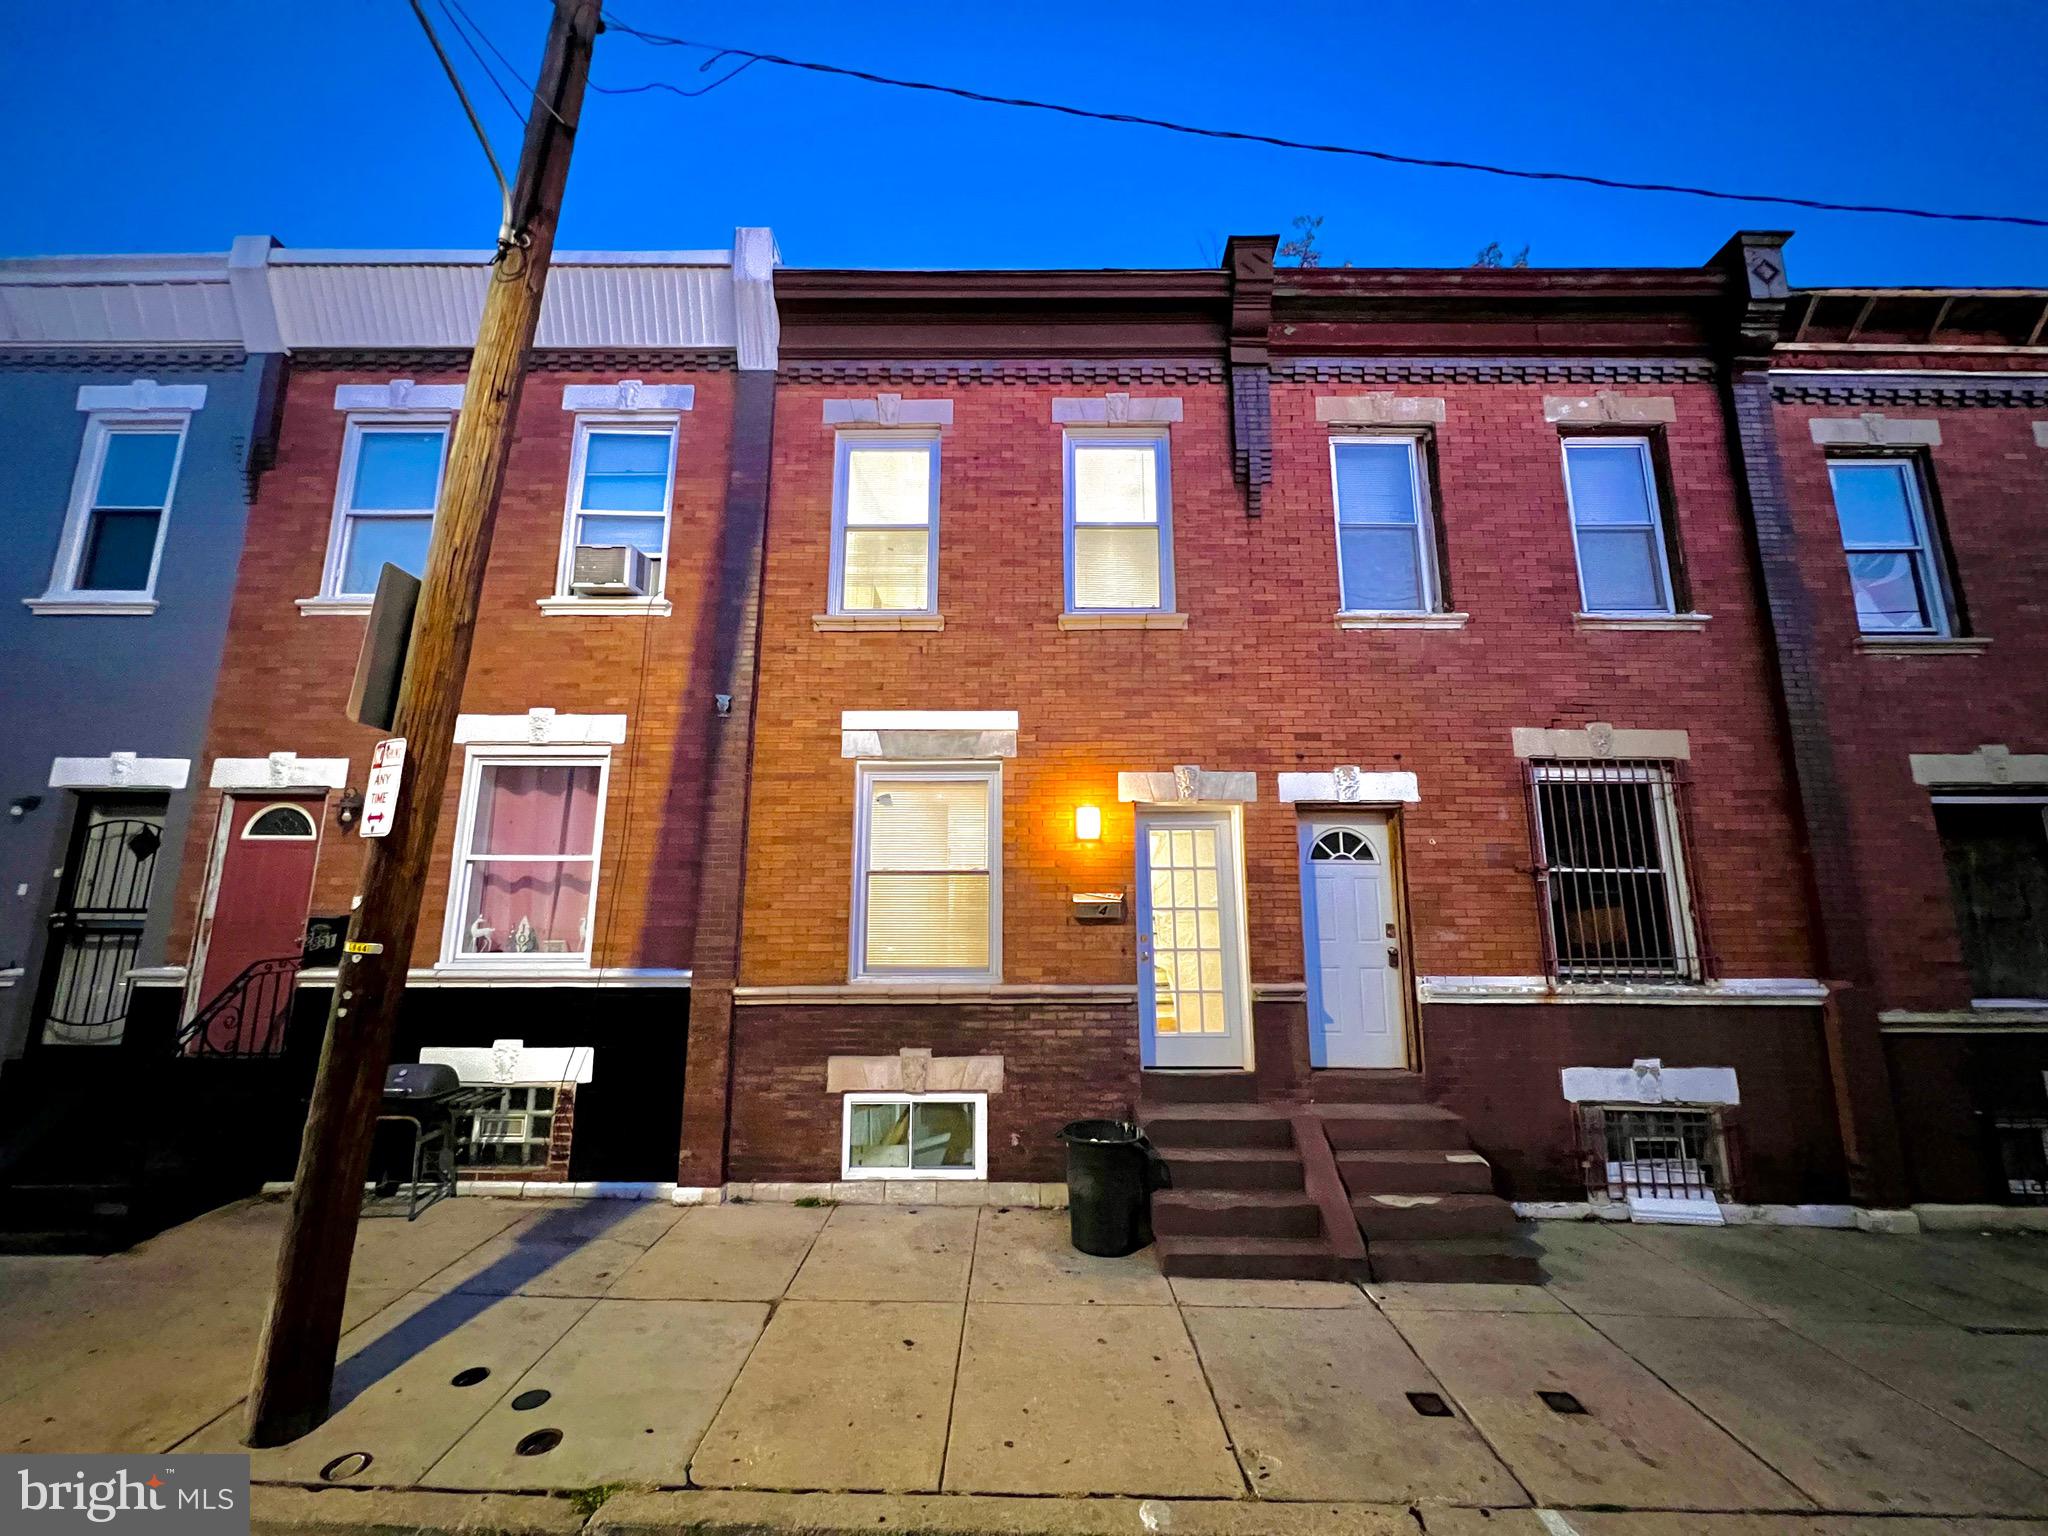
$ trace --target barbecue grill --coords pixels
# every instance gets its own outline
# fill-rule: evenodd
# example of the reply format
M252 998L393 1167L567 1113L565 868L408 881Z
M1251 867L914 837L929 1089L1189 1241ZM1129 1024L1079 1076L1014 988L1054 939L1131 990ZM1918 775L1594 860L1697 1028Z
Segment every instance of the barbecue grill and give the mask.
M490 1089L464 1088L454 1068L443 1064L395 1063L387 1068L365 1200L365 1214L416 1217L428 1207L455 1194L458 1139L456 1128L459 1115L495 1099Z

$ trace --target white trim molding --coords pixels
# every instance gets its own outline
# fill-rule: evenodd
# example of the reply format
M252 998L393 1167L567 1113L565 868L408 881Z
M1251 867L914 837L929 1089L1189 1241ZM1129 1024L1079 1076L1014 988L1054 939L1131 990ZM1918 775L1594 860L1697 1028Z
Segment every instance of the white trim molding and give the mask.
M1986 744L1968 754L1909 754L1913 783L1922 786L1956 785L1995 786L2019 783L2048 783L2048 754L2015 754L2001 744Z
M1718 1006L1751 1005L1817 1007L1827 999L1829 989L1819 980L1799 978L1729 978L1697 983L1559 983L1542 976L1425 976L1418 978L1418 995L1424 1003L1537 1004L1591 1004L1640 1003L1664 1006Z
M44 616L147 616L156 612L160 604L153 598L126 598L96 599L85 593L75 593L63 596L23 598L23 603L31 612Z
M1161 425L1183 421L1184 405L1181 397L1159 397L1135 398L1126 392L1111 392L1099 397L1055 397L1051 405L1051 418L1054 423L1077 425Z
M1407 771L1368 772L1354 765L1341 765L1329 772L1281 772L1277 776L1279 802L1289 803L1384 805L1420 802L1417 775Z
M1543 415L1546 423L1578 425L1639 425L1676 423L1676 398L1664 396L1626 396L1604 389L1590 396L1544 396Z
M489 1047L423 1047L418 1055L421 1063L453 1066L464 1085L516 1086L556 1084L582 1086L593 1081L594 1050L591 1046L529 1047L520 1039L494 1040Z
M1582 631L1656 631L1691 632L1703 630L1712 616L1704 613L1687 613L1632 615L1581 612L1574 613L1575 627Z
M1120 802L1136 804L1218 803L1252 803L1257 801L1257 774L1252 772L1206 770L1194 765L1177 765L1169 772L1118 772L1118 797Z
M262 758L216 758L211 767L208 787L227 790L267 790L297 788L341 789L346 786L350 764L347 758L324 758L302 759L292 752L279 751Z
M365 617L371 612L372 598L321 596L293 599L302 616Z
M1360 395L1318 397L1315 401L1316 421L1328 426L1419 426L1442 425L1446 418L1446 400L1441 397L1402 396L1389 391L1375 391Z
M735 348L739 370L775 372L779 359L779 311L774 297L773 274L780 261L780 253L770 228L741 226L735 229L729 258L734 314Z
M1536 728L1512 728L1513 754L1520 759L1550 758L1573 760L1616 758L1674 760L1690 760L1689 732L1682 730L1620 729L1604 722L1592 722L1582 729Z
M494 988L687 989L692 983L692 972L687 968L586 967L562 966L495 973L479 971L473 967L436 965L408 969L405 985L409 988L471 987ZM298 987L332 987L338 978L334 967L308 968L297 973Z
M827 399L822 402L822 424L829 427L850 426L868 426L886 429L900 427L951 427L954 419L954 402L950 399L929 399L905 401L899 393L879 393L871 398Z
M2048 450L2048 421L2041 421L2031 424L2035 445Z
M77 391L76 408L84 412L195 412L204 408L208 392L205 384L163 385L149 379L137 379L126 385L82 385Z
M694 385L649 385L638 379L625 379L610 385L564 385L561 406L564 411L620 413L681 413L693 410L695 391Z
M175 791L185 789L189 781L191 759L144 757L129 751L117 751L102 757L61 757L54 759L49 781L50 788L97 789L154 789Z
M938 613L856 613L821 613L812 615L812 628L818 633L858 633L941 632L945 627L944 616Z
M1335 617L1335 628L1341 631L1388 629L1427 630L1457 630L1466 627L1470 620L1469 611L1429 611L1423 612L1354 610L1338 612Z
M1867 412L1854 417L1816 417L1809 420L1810 438L1818 446L1867 447L1938 447L1942 440L1939 420L1889 418L1878 412Z
M969 1056L936 1056L931 1049L905 1047L892 1056L828 1056L826 1093L900 1093L915 1094L1001 1093L1004 1080L1004 1059L999 1053Z
M1135 984L1009 984L865 982L860 984L747 986L734 988L735 1006L830 1006L927 1005L937 1003L985 1003L1005 1005L1093 1004L1135 1004L1137 993Z
M1019 720L1017 711L866 711L848 710L841 713L841 758L910 761L964 761L1016 757Z
M341 411L413 412L450 413L462 408L465 385L418 385L412 379L398 378L381 385L344 384L335 386L334 409Z
M1112 612L1085 610L1063 612L1058 618L1058 626L1062 631L1137 630L1185 630L1188 626L1188 615L1183 612L1162 611Z
M453 740L458 745L520 746L525 745L619 745L625 742L627 718L624 714L585 715L562 714L550 708L532 708L523 715L459 715Z
M1637 1059L1630 1067L1568 1067L1561 1070L1562 1095L1570 1103L1672 1104L1733 1106L1741 1104L1736 1071L1729 1067L1665 1067L1659 1058Z

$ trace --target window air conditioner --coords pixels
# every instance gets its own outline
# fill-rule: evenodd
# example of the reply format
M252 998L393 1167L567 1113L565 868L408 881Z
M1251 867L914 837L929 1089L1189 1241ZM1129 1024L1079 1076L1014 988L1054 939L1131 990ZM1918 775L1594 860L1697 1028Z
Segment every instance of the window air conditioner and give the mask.
M573 593L586 596L647 596L650 591L650 561L640 549L623 545L578 545L574 549L570 587Z

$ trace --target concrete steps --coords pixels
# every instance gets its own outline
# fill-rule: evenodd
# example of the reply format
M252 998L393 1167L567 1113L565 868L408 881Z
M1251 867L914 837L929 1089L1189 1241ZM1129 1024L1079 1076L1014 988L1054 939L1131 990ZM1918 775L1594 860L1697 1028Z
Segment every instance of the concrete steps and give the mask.
M1173 1277L1198 1278L1333 1280L1344 1278L1324 1239L1185 1236L1159 1235L1156 1240L1164 1273Z
M1265 1191L1172 1188L1155 1192L1151 1203L1154 1233L1162 1237L1239 1237L1319 1239L1323 1229L1317 1205L1302 1191Z
M1411 1194L1490 1193L1492 1186L1492 1169L1484 1157L1472 1151L1426 1150L1342 1151L1335 1158L1347 1188L1355 1197L1379 1194Z
M1338 1104L1318 1102L1314 1107L1322 1119L1330 1145L1340 1154L1349 1151L1469 1151L1469 1141L1462 1118L1446 1108L1430 1103Z
M1519 1224L1509 1204L1490 1194L1381 1194L1354 1196L1351 1207L1369 1246L1385 1241L1478 1237L1515 1233Z

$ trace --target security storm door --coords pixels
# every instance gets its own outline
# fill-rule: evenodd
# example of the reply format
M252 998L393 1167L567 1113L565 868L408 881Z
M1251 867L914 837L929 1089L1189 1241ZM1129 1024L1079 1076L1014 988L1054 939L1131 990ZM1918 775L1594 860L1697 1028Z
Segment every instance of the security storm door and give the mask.
M1141 811L1138 818L1137 945L1142 1064L1151 1068L1242 1068L1249 1065L1238 863L1234 819L1225 811Z
M94 797L81 800L52 925L40 1005L42 1041L52 1045L117 1045L124 1035L130 988L127 972L137 963L163 836L167 796L128 798Z
M1303 865L1305 962L1311 1066L1338 1068L1402 1068L1408 1065L1403 1026L1397 914L1389 872L1387 823L1383 819L1360 818L1303 821L1300 835Z

